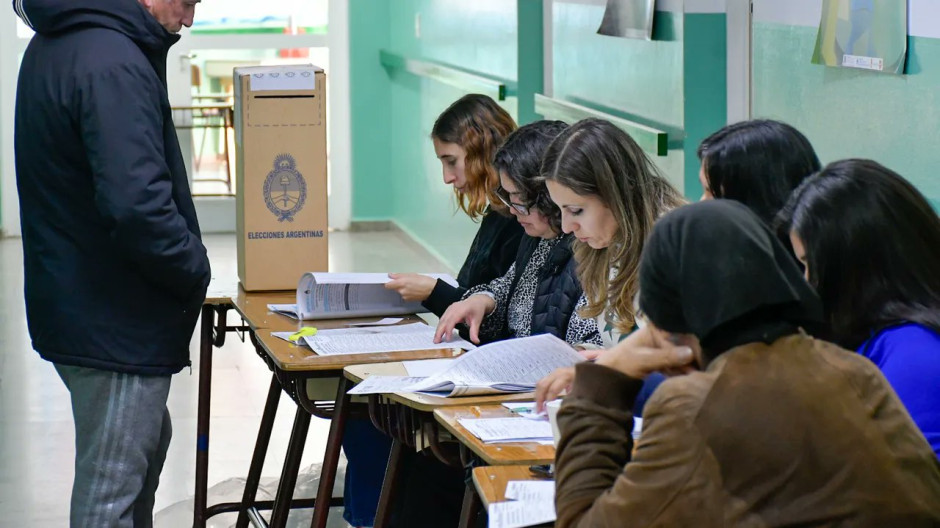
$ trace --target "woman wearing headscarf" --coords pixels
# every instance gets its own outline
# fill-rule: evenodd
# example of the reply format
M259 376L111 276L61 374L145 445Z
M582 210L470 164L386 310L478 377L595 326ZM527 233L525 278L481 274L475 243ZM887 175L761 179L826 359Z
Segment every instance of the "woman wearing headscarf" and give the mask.
M940 522L940 468L932 451L877 368L862 357L806 335L800 328L814 328L822 318L822 306L786 249L754 213L741 204L725 199L684 206L659 220L645 248L640 268L640 307L648 319L653 348L617 349L603 353L595 363L578 364L575 383L557 416L562 435L556 455L556 526L831 526L937 526ZM685 356L701 371L667 379L645 405L643 433L633 446L631 404L648 372L681 364Z

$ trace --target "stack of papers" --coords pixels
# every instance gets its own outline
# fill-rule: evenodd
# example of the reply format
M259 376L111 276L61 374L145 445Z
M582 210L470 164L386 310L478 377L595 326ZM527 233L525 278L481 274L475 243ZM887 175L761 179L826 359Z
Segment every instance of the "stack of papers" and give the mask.
M518 528L553 522L557 519L554 505L555 481L509 481L505 494L508 501L490 504L488 510L489 528Z
M524 392L533 391L537 382L557 368L571 366L583 360L582 356L562 340L548 334L533 336L490 343L456 359L444 369L417 382L413 379L415 375L407 377L391 376L368 378L351 390L348 394L370 394L388 392L426 392L445 397L454 396Z
M549 444L553 443L553 437L550 423L546 420L525 419L520 417L502 417L498 418L466 418L458 419L458 423L484 443L531 442L545 442Z
M475 348L474 345L455 336L450 342L434 343L435 328L422 323L415 323L405 325L361 327L321 330L314 335L303 336L303 342L319 355L338 355L375 353L420 350L449 349L460 349L469 350ZM287 332L279 332L272 335L284 338Z

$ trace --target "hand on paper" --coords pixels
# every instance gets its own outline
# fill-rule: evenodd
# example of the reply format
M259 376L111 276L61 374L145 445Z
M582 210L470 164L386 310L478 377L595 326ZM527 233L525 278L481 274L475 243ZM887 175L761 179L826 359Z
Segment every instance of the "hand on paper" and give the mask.
M694 364L695 358L691 348L682 346L666 346L657 348L649 347L632 347L628 348L616 347L605 351L597 358L596 363L615 369L635 379L642 379L654 372L661 372L667 375L676 375L685 374L696 370Z
M557 399L563 391L569 390L575 377L575 367L564 367L555 370L550 374L539 381L536 386L535 397L536 402L535 411L539 413L545 412L545 402Z
M426 300L430 295L436 284L436 279L428 276L414 273L389 273L388 275L391 280L385 284L385 288L394 290L402 296L403 300L410 302L420 302Z
M470 340L475 344L479 344L479 329L484 317L495 309L495 301L487 295L473 295L465 300L452 304L441 317L435 333L434 342L449 341L456 326L461 323L469 325L469 332Z

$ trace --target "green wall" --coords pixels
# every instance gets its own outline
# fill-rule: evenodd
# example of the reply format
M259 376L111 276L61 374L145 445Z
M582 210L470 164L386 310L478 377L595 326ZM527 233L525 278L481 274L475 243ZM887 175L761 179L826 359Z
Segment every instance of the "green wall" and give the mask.
M542 0L351 0L351 57L353 161L353 220L391 219L452 268L460 267L478 226L456 209L451 188L443 184L440 164L434 156L429 134L436 116L465 92L444 84L400 72L387 73L379 64L378 51L383 48L407 57L434 60L519 83L520 98L508 98L504 106L521 124L536 119L530 97L542 87ZM677 187L697 198L700 193L694 149L704 127L710 132L725 124L725 14L694 15L656 12L653 41L614 38L595 34L605 7L600 4L555 1L552 6L553 97L589 106L617 109L623 117L670 131L671 148L666 157L652 157ZM415 15L420 15L420 38L415 35ZM691 144L693 161L687 164Z
M908 74L901 76L815 65L810 63L817 32L816 28L767 23L755 23L753 29L753 109L755 117L769 117L787 121L806 134L824 163L850 157L873 158L912 181L940 210L940 180L937 176L937 133L940 114L940 39L913 37L909 39Z

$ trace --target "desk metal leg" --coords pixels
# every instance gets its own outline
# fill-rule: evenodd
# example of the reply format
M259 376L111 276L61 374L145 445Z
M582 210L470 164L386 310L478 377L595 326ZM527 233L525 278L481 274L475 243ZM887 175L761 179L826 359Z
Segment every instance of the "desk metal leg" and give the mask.
M203 305L201 312L200 347L199 382L197 416L196 476L195 481L194 504L194 528L204 528L206 523L207 490L208 482L209 428L212 364L212 335L214 319L214 307L210 305Z
M397 480L398 482L403 455L404 445L402 441L396 437L393 441L385 476L380 495L376 515L374 528L385 528L389 524L391 516L391 505L394 504L395 496L398 489Z
M349 412L350 396L346 393L351 387L351 382L344 376L340 375L335 401L334 414L332 418L316 497L316 503L311 524L311 528L325 528L328 518L332 497L345 427ZM303 390L307 390L304 385Z
M255 504L257 491L263 466L270 440L282 389L276 374L273 374L257 438L241 503L242 507L239 511L236 528L246 528L249 522L248 513L249 508L257 511Z
M472 483L466 485L459 524L459 528L468 528L474 525L474 521L482 506L480 499Z
M295 415L294 423L279 483L274 502L270 525L271 528L283 528L286 524L290 509L296 482L309 427L311 416L306 410L298 406Z

